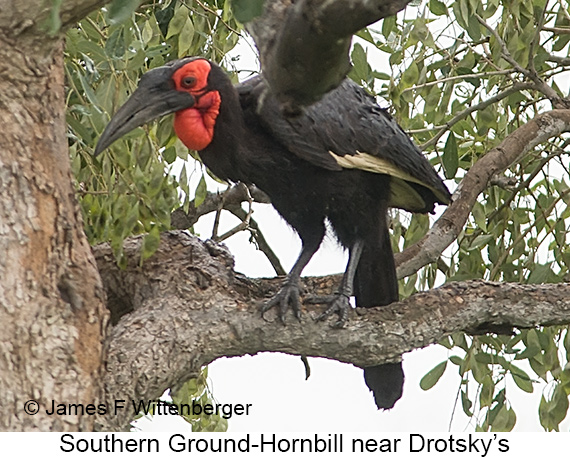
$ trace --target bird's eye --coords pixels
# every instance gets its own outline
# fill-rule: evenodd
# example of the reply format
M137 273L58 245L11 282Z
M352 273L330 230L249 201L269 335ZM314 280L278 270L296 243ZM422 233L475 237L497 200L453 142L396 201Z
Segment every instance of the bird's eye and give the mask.
M187 88L192 88L196 83L196 78L192 76L187 76L183 78L182 77L181 83L182 87Z

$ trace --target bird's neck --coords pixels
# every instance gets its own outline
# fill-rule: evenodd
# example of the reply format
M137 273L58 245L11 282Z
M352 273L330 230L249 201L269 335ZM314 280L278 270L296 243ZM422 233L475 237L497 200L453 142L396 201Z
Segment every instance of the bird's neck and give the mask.
M244 181L244 175L242 171L245 167L247 135L242 110L237 93L234 87L230 86L229 90L222 91L218 114L213 122L211 139L205 148L196 148L205 165L220 179L235 181Z

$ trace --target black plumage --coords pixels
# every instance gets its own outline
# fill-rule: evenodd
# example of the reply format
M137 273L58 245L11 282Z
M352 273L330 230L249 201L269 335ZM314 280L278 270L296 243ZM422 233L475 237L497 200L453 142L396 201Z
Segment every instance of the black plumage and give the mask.
M180 92L181 99L171 111L198 110L207 126L207 116L215 118L209 134L199 133L207 139L198 152L205 165L219 178L253 184L268 194L276 211L299 233L303 248L280 292L265 304L262 312L276 306L283 318L289 306L299 316L299 280L302 270L319 247L325 233L325 220L329 222L340 243L349 250L349 262L340 289L335 296L326 298L331 304L324 317L337 311L341 326L346 319L350 296L355 295L357 306L369 307L386 305L398 300L398 286L388 228L387 211L390 206L418 212L432 212L436 203L446 204L449 200L449 192L427 160L393 119L365 91L349 80L294 118L284 117L261 77L255 77L234 87L222 69L199 58L187 58L147 73L132 98L113 119L104 133L97 148L96 154L127 131L153 118L145 112L150 102L147 95L158 86L169 93L160 99L169 99L174 91ZM364 368L366 383L373 392L378 408L390 408L401 395L404 376L400 362ZM181 115L174 123L183 141L193 123L183 124ZM144 112L140 117L125 114L129 111ZM165 114L161 107L154 117ZM185 140L191 148L192 140Z

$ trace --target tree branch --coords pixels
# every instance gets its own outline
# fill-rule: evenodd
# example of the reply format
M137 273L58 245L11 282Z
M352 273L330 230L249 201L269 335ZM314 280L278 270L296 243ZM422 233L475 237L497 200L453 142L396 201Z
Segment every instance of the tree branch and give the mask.
M288 0L266 0L263 15L246 25L247 30L253 37L260 52L262 72L277 99L281 102L284 111L293 114L298 112L301 106L309 105L340 84L350 69L349 52L352 35L362 28L383 18L395 14L406 6L410 0L330 0L325 2L318 0L302 0L295 2Z
M65 29L74 25L79 21L84 18L92 12L102 7L112 0L64 0L61 5L60 14L62 26ZM48 2L51 4L57 2Z
M171 217L171 223L173 228L178 229L187 229L193 226L201 216L222 209L230 210L248 200L248 192L255 203L270 203L269 197L263 192L255 186L251 186L248 188L242 184L238 184L231 187L224 192L220 193L216 193L208 192L203 202L195 207L195 201L191 201L187 212L180 208L174 211Z
M70 27L93 11L103 6L111 0L63 0L58 6L58 2L54 1L37 0L21 2L10 2L7 6L5 0L0 0L0 12L0 30L11 31L7 36L14 38L30 30L46 39L46 30L55 36L59 30L49 30L56 24L52 24L54 18L59 18L60 24L63 29Z
M398 266L398 277L402 278L414 273L420 268L436 260L447 247L457 238L464 226L477 198L488 186L493 177L503 172L523 155L550 138L557 136L564 132L570 131L570 110L553 110L539 115L507 136L500 145L490 151L476 162L462 180L452 197L452 203L435 223L424 238L404 251L395 255L396 262Z
M258 305L277 290L281 281L273 279L250 279L233 272L233 260L224 246L202 241L183 232L164 233L158 253L139 267L141 237L131 239L124 245L130 266L123 272L116 267L109 246L103 245L95 247L95 253L110 303L129 300L130 314L122 317L111 331L107 346L105 401L109 404L116 399L157 399L168 387L176 387L197 373L201 366L223 356L236 356L266 351L331 358L360 366L369 366L397 359L402 353L429 345L454 332L480 333L486 329L566 324L570 322L570 284L527 285L488 283L481 281L448 284L438 289L417 294L403 302L386 307L353 311L346 328L339 330L314 319L323 309L315 305L305 308L300 322L290 318L284 327L277 318L269 322L259 316ZM313 293L327 293L338 285L337 275L317 278L303 278L306 291ZM106 430L125 429L132 417L127 413L103 416L100 426Z

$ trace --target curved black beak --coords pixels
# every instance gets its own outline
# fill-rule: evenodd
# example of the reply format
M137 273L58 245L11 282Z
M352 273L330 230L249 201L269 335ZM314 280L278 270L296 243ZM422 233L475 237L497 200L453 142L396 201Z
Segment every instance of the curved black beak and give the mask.
M120 109L113 116L100 137L94 152L94 156L98 155L118 139L135 128L165 115L184 109L192 107L195 103L195 98L187 92L175 90L171 77L174 71L171 65L154 69L143 75L136 90Z

